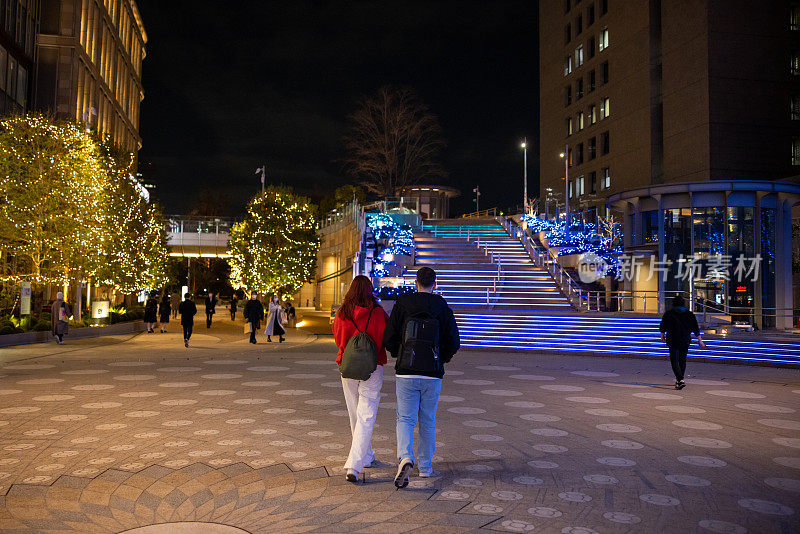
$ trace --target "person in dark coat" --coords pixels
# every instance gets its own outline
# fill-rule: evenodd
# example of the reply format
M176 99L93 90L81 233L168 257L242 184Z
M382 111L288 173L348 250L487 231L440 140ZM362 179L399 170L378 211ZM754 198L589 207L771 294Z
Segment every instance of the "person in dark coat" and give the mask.
M215 307L217 303L217 299L213 293L209 293L207 298L205 300L206 316L207 328L210 328L212 321L213 316L215 312Z
M170 321L170 317L172 309L170 297L167 293L165 293L159 305L160 330L161 334L166 332L166 326Z
M63 344L63 336L68 334L69 321L69 317L72 313L69 304L63 300L63 293L58 291L56 300L51 307L51 332L57 339L58 344Z
M144 319L147 329L147 333L154 333L155 326L158 321L158 303L155 292L151 292L145 304L144 313Z
M183 328L185 347L189 347L189 340L193 331L193 323L197 310L195 303L191 299L192 294L187 292L184 296L185 300L179 304L178 312L181 316L181 324Z
M179 290L176 289L175 293L173 293L170 300L171 304L172 312L172 318L177 318L178 310L181 300Z
M235 292L233 294L230 301L230 309L231 321L235 321L236 312L237 312L238 303L238 299Z
M394 485L399 488L407 486L410 472L415 465L413 441L415 427L419 424L419 436L417 464L421 478L434 476L432 462L435 451L436 437L436 415L444 370L444 364L449 363L460 347L460 337L452 309L440 295L434 294L436 286L436 273L429 266L417 270L416 283L416 292L402 295L397 299L384 333L384 345L393 358L398 359L395 368L396 379L397 415L396 430L398 443L397 447L399 463ZM411 332L405 332L409 319L422 317L424 313L427 320L433 319L437 322L439 347L434 347L433 353L438 355L438 365L430 367L437 369L423 372L403 367L398 357Z
M688 310L684 299L680 296L675 296L672 301L672 308L665 313L660 323L661 341L665 343L669 350L671 365L676 379L675 388L679 390L685 387L684 379L687 355L693 333L698 340L700 348L705 348L697 320L693 312Z
M264 308L262 304L258 299L257 293L253 292L251 295L251 299L245 305L243 313L245 321L250 325L250 343L256 344L256 333L260 327L260 323L264 317Z

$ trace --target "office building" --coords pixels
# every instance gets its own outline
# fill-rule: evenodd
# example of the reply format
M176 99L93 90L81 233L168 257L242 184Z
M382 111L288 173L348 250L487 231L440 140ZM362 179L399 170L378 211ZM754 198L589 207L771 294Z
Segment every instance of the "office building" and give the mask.
M32 95L36 35L39 25L39 0L0 0L0 116L27 111Z
M141 146L139 127L140 104L144 96L141 75L147 37L135 0L42 0L40 32L37 43L37 70L36 109L54 112L59 117L85 122L91 128L110 135L115 143L136 154Z

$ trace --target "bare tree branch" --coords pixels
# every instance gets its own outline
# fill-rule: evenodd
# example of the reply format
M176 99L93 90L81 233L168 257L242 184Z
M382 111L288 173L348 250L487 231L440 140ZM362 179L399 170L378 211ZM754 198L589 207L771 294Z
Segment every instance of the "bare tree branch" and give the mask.
M439 123L415 92L408 88L395 88L385 85L376 94L362 100L360 108L350 116L350 130L346 140L345 168L347 173L367 190L383 197L395 196L400 188L429 180L434 181L448 175L437 159L445 144Z

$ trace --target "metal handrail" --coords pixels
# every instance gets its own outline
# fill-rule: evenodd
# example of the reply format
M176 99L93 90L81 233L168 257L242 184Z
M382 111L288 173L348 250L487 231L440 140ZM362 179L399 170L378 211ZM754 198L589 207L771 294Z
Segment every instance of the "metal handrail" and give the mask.
M491 209L482 210L462 215L462 218L483 218L491 216L496 216L497 212L497 208L489 208Z
M557 284L561 292L570 302L574 306L580 310L583 309L580 298L580 286L564 268L558 263L556 255L549 249L542 253L535 245L531 236L527 232L520 236L522 243L535 265L545 268Z

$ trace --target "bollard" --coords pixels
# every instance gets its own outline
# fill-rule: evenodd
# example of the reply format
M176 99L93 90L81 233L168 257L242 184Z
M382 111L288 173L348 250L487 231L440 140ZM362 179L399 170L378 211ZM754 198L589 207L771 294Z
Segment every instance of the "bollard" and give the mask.
M486 300L487 306L490 302L489 290L487 286L486 293Z

